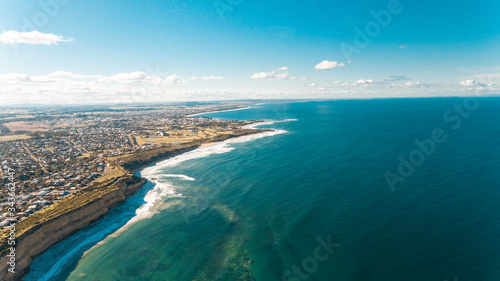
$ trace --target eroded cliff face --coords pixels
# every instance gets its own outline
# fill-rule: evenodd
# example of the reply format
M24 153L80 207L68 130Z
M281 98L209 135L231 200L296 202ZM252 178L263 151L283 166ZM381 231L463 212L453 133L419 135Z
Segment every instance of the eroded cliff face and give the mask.
M0 257L0 280L4 281L11 280L21 280L21 277L27 272L28 266L32 259L42 253L53 245L63 240L80 229L97 220L108 212L114 206L126 200L127 197L139 189L146 183L146 179L133 176L132 178L118 184L118 188L85 205L39 225L22 234L17 240L15 254L16 258L15 267L15 273L9 272L9 258L6 254Z

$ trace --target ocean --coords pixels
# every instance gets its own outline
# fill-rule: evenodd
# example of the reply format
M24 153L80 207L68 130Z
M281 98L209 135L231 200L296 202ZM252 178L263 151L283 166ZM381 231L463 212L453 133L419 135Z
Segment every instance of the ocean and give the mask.
M438 281L500 280L500 98L426 98L409 99L348 100L262 104L243 110L209 113L202 116L226 119L263 120L258 128L274 128L273 132L237 138L186 153L144 169L140 174L153 182L98 221L53 247L35 259L25 280L263 280L399 281L403 280Z

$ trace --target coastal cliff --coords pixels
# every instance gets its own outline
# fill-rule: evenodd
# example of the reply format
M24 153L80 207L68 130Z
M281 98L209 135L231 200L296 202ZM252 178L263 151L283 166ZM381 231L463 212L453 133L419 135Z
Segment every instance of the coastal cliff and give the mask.
M108 212L114 206L126 200L127 197L142 187L146 182L146 180L133 175L127 178L123 178L112 184L118 188L112 188L108 192L78 208L63 214L37 225L23 233L17 238L15 254L16 258L15 267L15 273L9 272L7 252L3 252L0 258L0 280L21 280L21 278L26 271L32 259L42 253L53 245L63 240L72 234L86 226L92 222L97 220Z
M268 131L264 129L241 129L234 133L221 135L210 139L200 140L174 147L170 146L157 148L152 150L124 156L112 160L113 164L110 170L114 170L109 178L105 176L100 182L90 186L87 190L80 194L61 201L17 224L16 223L15 266L15 273L9 272L9 246L7 242L8 232L0 234L0 281L14 280L20 280L27 273L30 262L36 257L52 246L60 242L74 233L100 218L116 205L124 201L132 194L143 186L147 180L131 174L129 172L137 171L158 161L198 148L201 144L209 142L219 142L231 138Z
M224 134L208 139L194 141L178 146L173 146L161 147L145 152L123 156L117 163L128 171L134 172L146 167L154 163L195 149L204 143L221 142L233 138L270 131L268 129L240 129L231 134Z

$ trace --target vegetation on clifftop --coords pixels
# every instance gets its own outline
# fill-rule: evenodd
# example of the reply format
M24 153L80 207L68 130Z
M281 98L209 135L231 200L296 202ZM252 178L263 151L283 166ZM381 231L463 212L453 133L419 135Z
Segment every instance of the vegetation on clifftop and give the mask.
M108 169L104 175L95 181L80 192L64 199L42 210L26 219L15 224L16 239L25 233L35 231L40 225L53 219L89 204L107 194L118 189L120 184L132 184L139 183L141 178L131 174L131 172L160 160L174 156L197 148L204 143L225 141L230 138L262 132L267 130L243 129L239 129L227 134L221 134L213 138L196 140L182 145L171 146L173 145L159 147L151 150L138 152L122 156L107 159ZM7 230L0 234L0 254L4 253L8 247L7 238L11 231Z

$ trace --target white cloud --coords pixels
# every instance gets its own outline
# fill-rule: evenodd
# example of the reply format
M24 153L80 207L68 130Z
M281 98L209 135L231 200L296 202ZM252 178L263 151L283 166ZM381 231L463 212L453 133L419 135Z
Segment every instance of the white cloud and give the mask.
M134 83L143 83L157 85L168 85L176 83L184 83L185 81L179 79L179 77L175 74L170 75L164 78L158 76L154 76L149 74L145 72L137 71L138 72L125 73L121 73L111 76L106 77L102 77L98 79L99 82L114 83L123 83L127 84Z
M76 74L71 72L63 71L56 71L51 73L47 76L52 77L63 77L79 79L94 78L99 78L103 76L101 75L86 75Z
M276 69L276 70L285 71L289 70L289 67L284 66L282 67Z
M289 73L287 72L278 72L280 73L275 73L273 76L274 79L291 79L295 80L297 78L295 77L289 77Z
M409 87L427 87L432 86L426 83L423 83L419 81L406 81L404 84L404 86ZM436 86L438 85L433 85Z
M339 63L336 61L331 61L325 60L321 62L314 67L315 70L324 70L331 69L339 67L343 67L346 65L343 63Z
M251 79L269 79L284 80L288 79L289 80L307 80L307 78L305 77L301 77L299 78L292 76L289 75L289 67L284 66L279 68L274 69L269 72L259 72L255 73L250 76Z
M23 44L44 45L56 45L60 42L66 42L73 41L73 38L65 38L62 36L49 33L42 33L38 31L25 32L13 31L4 31L0 36L0 42L3 42L3 44L14 44L19 43Z
M25 74L13 73L9 73L11 74L4 74L0 75L0 81L7 82L32 82L31 77Z
M204 80L221 80L225 78L221 76L207 76L202 78Z
M407 79L405 76L397 76L392 79L387 79L383 81L379 81L372 79L359 79L355 81L351 82L345 82L335 81L331 83L334 85L344 87L360 87L381 88L379 89L386 88L416 88L437 87L441 87L442 85L438 83L434 84L430 84L417 81L403 81Z
M121 73L109 76L97 75L84 75L63 71L57 71L44 75L29 75L16 73L4 74L0 74L0 97L4 102L15 103L35 102L39 103L78 103L121 102L141 102L159 100L174 100L180 96L173 97L168 94L179 90L179 87L172 84L186 83L186 80L182 80L176 74L168 75L164 78L156 76L150 75L144 72Z
M277 88L256 88L248 93L245 87L229 89L203 88L202 84L212 84L211 82L197 83L192 80L213 80L215 76L203 76L182 78L175 74L148 71L142 72L119 73L115 75L92 75L80 74L64 71L58 71L43 75L29 75L17 73L0 74L0 97L4 104L27 103L79 103L173 101L234 99L287 98L307 98L370 97L433 96L485 94L498 92L492 92L493 87L484 87L480 84L492 85L490 81L496 84L500 79L500 74L494 74L490 77L485 78L470 76L471 81L463 81L465 85L476 85L462 88L459 83L435 83L429 84L418 81L413 81L404 76L394 76L384 80L362 79L351 81L332 81L327 87L323 87L323 83L308 79L307 83L292 83L287 83L289 87L281 85L273 85ZM290 76L289 71L280 67L269 72L260 72L252 75L252 79L271 79L302 80L302 78ZM246 82L252 86L251 81Z
M255 79L269 79L274 77L272 76L274 76L272 72L267 73L265 72L257 72L259 73L254 73L254 74L250 76L250 78Z
M353 83L356 85L359 85L374 84L374 80L373 79L369 79L363 80L365 79L359 79Z
M180 91L185 87L180 85L196 80L221 80L223 76L206 76L202 78L194 77L183 79L175 74L152 75L146 72L138 71L107 76L101 75L88 75L78 74L66 71L57 71L44 75L31 75L16 73L0 74L0 98L6 103L34 102L51 103L89 103L89 96L92 103L107 102L140 102L160 100L189 100L190 96L186 96ZM210 90L200 89L200 93L191 91L189 95L197 95L192 97L193 101L203 95L203 91L214 91Z
M150 75L144 72L120 73L116 75L109 76L97 75L85 75L64 71L57 71L44 75L29 75L16 73L4 74L0 74L0 82L34 83L51 83L76 82L81 83L88 82L99 83L97 82L106 83L138 83L161 84L170 84L178 82L182 82L176 74L170 75L165 78Z
M187 81L181 80L180 80L178 75L174 74L168 76L160 82L161 84L168 85L176 83L184 83Z
M467 79L467 80L458 82L460 83L458 84L465 87L484 86L488 86L485 84L484 84L472 79Z
M107 77L103 77L99 79L99 82L107 82L128 83L142 83L146 81L151 76L146 73L137 71L138 72L125 73L121 73L111 76Z

